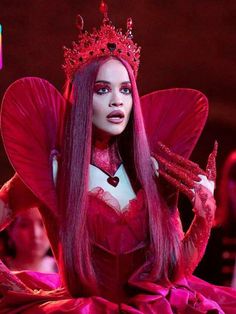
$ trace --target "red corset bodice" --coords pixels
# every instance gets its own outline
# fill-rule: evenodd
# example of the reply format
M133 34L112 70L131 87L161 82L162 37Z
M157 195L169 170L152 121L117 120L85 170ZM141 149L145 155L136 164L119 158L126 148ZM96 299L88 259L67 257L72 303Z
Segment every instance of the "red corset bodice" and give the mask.
M130 201L128 205L122 210L119 209L119 203L109 193L105 192L100 188L95 188L89 195L88 218L88 224L89 232L92 243L92 252L95 270L97 275L100 292L101 296L109 299L115 302L120 302L131 296L131 292L128 286L128 281L135 271L143 265L146 259L146 255L148 240L148 222L147 213L142 190L139 191L136 198Z

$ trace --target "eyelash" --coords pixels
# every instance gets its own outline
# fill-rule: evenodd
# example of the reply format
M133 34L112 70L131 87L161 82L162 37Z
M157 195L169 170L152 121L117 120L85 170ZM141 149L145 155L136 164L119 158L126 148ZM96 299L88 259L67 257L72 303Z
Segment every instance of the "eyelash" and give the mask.
M103 95L111 91L111 88L107 86L103 86L105 87L98 87L96 88L95 86L95 93L99 95ZM132 91L130 87L126 87L124 86L120 88L120 90L124 95L128 95L132 94Z
M132 94L132 91L130 87L122 87L121 90L125 90L128 92L122 92L126 95Z
M96 88L95 86L95 93L99 95L101 95L106 94L106 93L111 91L112 90L108 87L104 86L105 87L100 87Z

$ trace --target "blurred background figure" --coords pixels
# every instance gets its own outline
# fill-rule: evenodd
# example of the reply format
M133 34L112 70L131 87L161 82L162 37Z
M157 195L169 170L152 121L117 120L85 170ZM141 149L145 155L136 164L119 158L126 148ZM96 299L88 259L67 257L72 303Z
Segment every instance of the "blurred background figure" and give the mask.
M223 285L232 286L232 282L233 278L235 261L236 257L236 151L233 151L228 157L223 167L222 178L221 177L219 200L219 206L216 212L216 223L222 230L222 257L221 255L222 262L221 271L222 281Z
M19 214L7 229L7 235L5 235L5 241L6 245L5 252L6 256L2 259L9 269L16 271L27 270L37 271L46 273L57 272L57 267L54 258L48 254L50 254L50 245L42 219L41 215L37 207L33 207Z
M234 272L231 285L232 288L236 289L236 260L235 258Z
M6 238L6 232L5 230L1 232L0 233L0 258L3 258L6 254L6 244L5 246Z
M228 286L236 287L236 269L234 271L236 258L236 150L228 155L222 169L221 174L218 192L218 205L215 218L215 227L212 232L207 248L206 253L196 272L197 275L213 283Z

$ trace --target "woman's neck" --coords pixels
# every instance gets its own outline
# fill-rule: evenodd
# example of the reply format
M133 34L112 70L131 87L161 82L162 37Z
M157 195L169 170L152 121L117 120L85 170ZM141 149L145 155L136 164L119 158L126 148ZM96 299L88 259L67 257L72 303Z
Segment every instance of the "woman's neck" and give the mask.
M55 263L53 258L48 256L40 257L27 256L26 258L22 256L17 256L14 258L10 258L8 261L9 265L8 265L11 270L15 270L17 271L24 270L28 270L44 272L55 272Z
M12 266L17 269L36 269L41 262L43 258L44 257L37 257L33 256L25 255L18 254L16 257L11 259Z
M113 137L109 139L102 139L94 138L92 143L91 164L94 165L110 175L110 176L114 176L121 163L121 159L118 151L118 147L116 138Z

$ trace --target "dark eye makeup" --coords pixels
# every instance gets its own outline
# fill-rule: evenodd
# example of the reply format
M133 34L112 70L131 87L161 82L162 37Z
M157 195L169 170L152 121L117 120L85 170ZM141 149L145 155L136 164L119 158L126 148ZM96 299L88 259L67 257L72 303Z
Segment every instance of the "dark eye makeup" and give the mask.
M97 95L102 95L107 93L111 91L112 90L111 85L109 82L104 81L99 81L95 83L94 88L94 93L99 94ZM123 83L122 83L120 88L120 92L126 95L128 95L132 93L132 90L130 82L125 82Z

